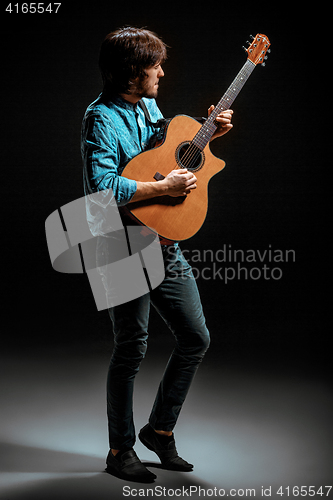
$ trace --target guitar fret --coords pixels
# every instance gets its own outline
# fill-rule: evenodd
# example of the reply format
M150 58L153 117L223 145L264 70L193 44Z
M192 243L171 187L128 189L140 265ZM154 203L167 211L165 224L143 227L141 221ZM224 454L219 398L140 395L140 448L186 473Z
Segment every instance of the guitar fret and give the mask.
M215 119L219 113L230 108L235 99L254 69L256 65L249 60L248 59L242 68L215 108L209 117L202 126L192 141L194 145L198 147L202 151L209 141L217 128L215 124Z

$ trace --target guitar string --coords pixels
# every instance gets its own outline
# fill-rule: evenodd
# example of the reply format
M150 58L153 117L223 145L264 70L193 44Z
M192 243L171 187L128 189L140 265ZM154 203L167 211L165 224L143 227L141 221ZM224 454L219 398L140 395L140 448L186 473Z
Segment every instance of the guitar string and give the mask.
M191 164L194 164L201 152L199 147L192 143L185 153L181 159L181 163L186 166L185 161L189 161L187 168L190 168ZM215 114L215 117L222 111L229 108L227 102L226 104L226 100L227 94L229 98L228 91L225 94L216 106L210 115L211 119ZM199 130L198 134L199 144L205 135L202 132L204 126L207 126L206 122L203 127ZM242 69L237 76L235 80L238 80L238 78L242 73ZM232 84L239 90L234 81ZM209 129L209 127L212 122L212 119L209 125L208 125L207 132ZM204 135L201 139L200 135ZM202 149L203 150L206 145L206 143ZM199 148L199 153L198 151Z
M193 167L196 161L206 145L209 141L204 140L204 147L201 149L192 142L187 150L181 159L181 164L185 165L186 168L190 168ZM225 98L224 100L225 94L211 113L210 117L211 119L209 124L207 128L207 121L204 125L199 131L196 136L198 136L198 143L202 142L203 137L207 134L203 134L203 127L206 126L208 131L212 123L216 129L217 127L214 122L215 118L212 120L213 116L217 116L220 112L229 108L224 104ZM189 161L188 165L186 166L185 162Z
M248 60L241 69L239 73L230 86L215 108L210 116L215 115L216 117L218 113L229 108L232 103L237 95L252 72L255 66L251 65L249 69L248 65ZM191 141L190 145L183 156L180 160L181 164L188 168L193 168L199 156L206 145L201 149L192 142ZM202 126L197 135L199 144L205 135L202 132L203 128ZM231 98L231 104L226 102ZM240 85L239 87L240 80L244 80ZM209 141L204 140L207 144ZM203 126L207 126L207 122L206 124ZM207 127L207 132L209 129Z
M198 157L201 153L200 149L192 143L191 143L187 150L183 156L180 160L181 163L184 167L188 169L193 168Z
M204 148L201 149L191 141L189 146L188 148L180 160L182 165L183 165L187 168L193 168L194 165L201 153ZM200 131L202 134L202 127L197 134L200 138Z
M181 164L188 168L192 168L206 145L210 141L205 139L201 145L203 145L202 149L191 141L190 145L186 151L181 159ZM216 118L212 119L215 114L215 118L221 111L228 109L224 102L224 98L222 98L216 106L212 112L210 116L211 119L207 127L207 122L202 126L195 137L197 137L197 142L201 143L206 134L203 134L203 130L204 131L207 132L212 124L216 129L217 127L214 122ZM204 129L206 126L206 131ZM216 131L214 129L213 133ZM188 163L186 166L186 161Z
M194 169L196 162L200 156L201 152L200 150L196 150L193 154L189 161L187 165L185 165L187 169L191 169L196 170Z
M201 149L200 148L200 147L191 142L190 145L180 160L181 164L185 166L187 168L193 168L195 164L195 163L199 157L205 146ZM199 136L199 143L202 139L200 136L201 135L205 136L205 134L202 134L202 127L198 132L197 136ZM221 107L217 105L214 111L221 111L217 108ZM207 124L204 125L207 127ZM209 142L208 140L207 143Z

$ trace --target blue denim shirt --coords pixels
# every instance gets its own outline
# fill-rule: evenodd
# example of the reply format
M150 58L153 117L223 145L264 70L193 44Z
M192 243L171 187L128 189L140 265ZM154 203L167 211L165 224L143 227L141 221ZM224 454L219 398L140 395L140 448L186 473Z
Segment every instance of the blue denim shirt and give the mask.
M119 206L127 204L133 196L137 187L136 181L120 176L129 161L138 154L151 147L151 142L158 130L149 123L140 105L134 105L126 101L119 96L107 97L102 94L88 106L83 119L81 134L81 151L84 168L84 187L86 195L99 191L112 189L116 201ZM154 99L143 98L151 119L154 122L163 117Z

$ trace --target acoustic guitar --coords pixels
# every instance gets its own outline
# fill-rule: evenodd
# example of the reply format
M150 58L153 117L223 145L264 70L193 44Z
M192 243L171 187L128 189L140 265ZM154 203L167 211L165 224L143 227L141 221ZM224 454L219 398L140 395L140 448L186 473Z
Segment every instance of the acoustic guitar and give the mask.
M225 162L212 154L209 147L209 142L217 127L215 120L219 113L230 108L235 99L256 66L264 63L270 44L269 39L264 34L257 34L248 48L243 47L248 55L246 62L212 112L206 121L202 125L196 120L185 115L176 115L166 126L162 143L154 148L139 154L130 161L122 172L122 176L139 181L145 182L154 180L158 182L167 176L170 171L179 168L185 168L189 171L195 172L197 188L191 191L190 195L181 197L161 196L142 201L127 204L126 207L132 217L141 224L153 229L165 240L180 241L192 237L201 227L206 217L208 206L208 184L211 178L225 167Z

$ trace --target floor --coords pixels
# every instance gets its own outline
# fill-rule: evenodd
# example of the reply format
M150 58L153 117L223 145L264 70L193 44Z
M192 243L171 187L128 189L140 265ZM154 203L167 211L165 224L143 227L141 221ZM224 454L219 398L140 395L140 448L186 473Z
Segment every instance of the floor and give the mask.
M262 498L266 496L279 499L297 495L297 489L291 494L293 486L315 486L316 490L332 483L332 429L333 413L332 394L326 380L298 369L265 369L250 363L237 365L232 363L219 364L214 353L202 364L194 381L175 431L179 454L196 465L192 473L177 473L158 468L158 458L138 441L135 446L136 453L158 476L154 485L141 485L122 481L104 472L108 444L105 410L105 379L110 353L93 345L89 350L79 352L71 348L46 348L18 354L13 350L1 358L0 475L0 498L8 500L30 499L95 500L113 499L136 496L159 497L177 496L184 497L222 496ZM134 409L137 430L146 423L155 394L168 354L152 343L136 380ZM329 489L323 489L324 494L313 498L324 498Z

